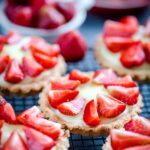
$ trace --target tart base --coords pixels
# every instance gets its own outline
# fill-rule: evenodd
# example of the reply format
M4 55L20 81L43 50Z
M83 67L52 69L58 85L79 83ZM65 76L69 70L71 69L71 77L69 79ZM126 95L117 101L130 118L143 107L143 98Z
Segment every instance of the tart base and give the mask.
M10 84L6 86L0 85L0 94L4 96L31 96L39 93L47 82L51 76L59 76L65 73L66 71L66 64L63 57L61 55L58 62L58 63L55 67L50 70L49 69L49 74L45 76L41 77L43 78L37 79L37 80L33 78L32 82L28 83L27 83Z
M51 110L51 106L49 104L47 97L47 93L49 89L49 86L45 87L42 92L39 96L39 102L38 102L40 106L41 111L43 112L46 118L52 120L61 124L62 126L62 128L70 130L71 133L78 134L86 136L98 136L102 135L105 136L109 135L110 130L116 128L114 129L122 128L126 122L127 123L131 118L131 117L137 114L141 113L142 110L141 109L143 106L144 105L142 101L142 97L140 94L139 98L138 103L130 109L128 114L120 118L118 119L120 120L116 120L111 123L105 124L100 125L96 127L82 126L73 126L72 124L65 121L58 116Z
M146 69L148 70L144 69L146 70L140 70L140 71L136 69L133 70L132 68L130 69L126 68L122 66L117 66L117 67L111 63L107 60L106 59L101 53L102 52L99 52L103 50L100 48L103 43L102 44L103 40L102 42L102 36L100 35L97 39L94 49L94 52L97 62L105 68L110 68L115 71L118 75L122 76L127 75L127 74L132 76L132 78L136 79L134 80L145 81L150 81L150 70Z

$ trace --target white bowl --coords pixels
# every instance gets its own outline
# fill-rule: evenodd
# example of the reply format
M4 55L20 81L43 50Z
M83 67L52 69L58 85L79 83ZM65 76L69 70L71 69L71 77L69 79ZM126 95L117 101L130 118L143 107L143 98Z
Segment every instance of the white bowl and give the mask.
M4 31L2 32L7 33L10 31L14 30L18 32L23 35L28 36L40 36L44 38L50 42L52 42L60 35L66 32L71 30L76 29L82 25L86 18L86 10L82 9L78 7L76 7L76 15L68 22L55 29L38 29L29 27L25 27L20 25L15 24L9 20L4 11L5 5L4 3L1 3L0 10L0 22L4 30Z

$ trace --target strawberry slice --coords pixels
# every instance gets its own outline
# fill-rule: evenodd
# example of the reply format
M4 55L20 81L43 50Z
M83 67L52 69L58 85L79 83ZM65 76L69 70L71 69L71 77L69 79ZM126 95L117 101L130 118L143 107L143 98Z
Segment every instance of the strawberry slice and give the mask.
M19 67L19 62L18 64L17 60L13 59L14 60L11 60L10 64L9 64L7 69L6 72L5 76L5 80L11 83L17 83L21 82L24 78L25 76L20 66Z
M127 49L128 47L132 45L137 44L140 42L138 41L134 41L134 40L130 38L118 37L107 37L103 39L105 40L104 41L109 50L114 53L119 52L121 50Z
M69 79L72 80L78 80L82 83L85 83L89 81L90 79L89 75L85 73L75 69L71 71L69 75Z
M122 23L114 21L109 20L107 21L106 21L104 25L104 29L103 34L104 32L104 37L110 36L113 37L131 37L133 33L132 28L130 30L130 27L127 27L129 26Z
M133 45L123 51L122 52L120 57L120 61L122 64L124 66L128 68L140 66L144 63L145 59L145 56L144 49L143 49L141 44L137 44Z
M1 63L0 68L0 74L4 72L5 68L6 68L10 61L10 57L7 55L1 58L0 59L0 65Z
M3 51L4 45L5 44L0 44L0 53Z
M44 70L44 68L33 59L31 58L23 57L23 66L24 72L25 72L31 77L35 77L41 74Z
M56 144L54 140L46 135L45 135L42 133L34 129L27 127L24 126L23 129L24 130L27 141L27 146L28 144L29 149L34 150L49 150L55 146Z
M150 144L142 146L138 146L126 148L123 150L150 150Z
M136 87L137 85L136 84L132 79L130 75L127 75L127 76L120 78L119 78L114 81L107 83L104 84L105 87L112 86L122 86L127 88L132 87Z
M69 102L65 102L59 105L57 108L60 112L66 115L70 116L74 116L80 113L83 108L85 103L85 99L81 98L76 98L78 99L75 99Z
M2 45L6 43L6 37L5 36L1 36L0 34L0 44L2 44Z
M114 98L107 96L98 95L97 100L98 106L97 110L98 108L98 112L99 116L107 118L111 118L115 117L119 115L126 109L126 105L123 103Z
M146 58L146 60L149 64L150 62L150 43L146 43L142 46L144 46L144 50Z
M92 101L89 101L86 105L84 112L83 119L86 124L90 126L96 126L100 124L100 118L99 118L95 102L93 101L95 100L90 100Z
M139 27L139 23L136 17L132 16L127 16L122 18L121 17L120 22L128 26L128 29L129 27L131 32L132 30L132 34L133 34L137 32Z
M65 102L69 101L73 99L77 96L79 92L78 91L66 90L50 90L48 94L48 98L49 102L52 107L56 108L61 104L64 102Z
M95 72L93 78L94 78L93 81L94 83L101 84L108 83L117 79L117 77L115 73L110 69L102 69L104 70L99 70Z
M65 79L51 79L51 83L50 81L51 85L51 89L54 90L74 90L80 85L80 81L69 80Z
M5 120L0 120L0 129L3 127L4 121ZM1 133L0 136L1 137ZM0 139L1 139L2 138L0 138Z
M9 32L6 36L6 41L8 44L12 44L16 43L20 41L21 37L19 33L14 31Z
M3 150L28 150L28 149L20 135L19 135L17 131L13 131L7 141L4 145L4 146Z
M150 136L150 120L140 116L136 116L132 118L132 121L131 119L128 123L124 124L126 125L124 126L127 131L130 131L144 135Z
M129 147L138 146L143 145L150 144L150 137L146 136L131 132L120 130L113 129L110 134L111 141L111 145L114 150L122 150Z
M110 86L106 89L108 89L109 94L119 100L129 105L133 105L137 103L139 94L139 90L138 87L128 88L123 87L119 86Z
M16 115L12 106L10 105L12 104L7 103L7 102L4 98L0 96L0 119L2 119L9 123L16 123L17 122L16 119Z
M57 63L57 57L51 57L44 54L45 55L38 53L33 53L33 56L36 60L38 62L45 68L48 69L53 68Z

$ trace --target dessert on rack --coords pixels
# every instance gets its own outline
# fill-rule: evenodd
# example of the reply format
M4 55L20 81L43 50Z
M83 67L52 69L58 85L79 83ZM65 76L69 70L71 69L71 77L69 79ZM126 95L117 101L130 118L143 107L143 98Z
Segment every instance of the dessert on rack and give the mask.
M127 122L131 119L131 117L141 112L141 108L143 104L141 95L136 83L132 79L129 75L123 77L119 77L110 69L97 70L96 72L84 72L74 69L67 75L63 77L51 78L49 83L47 85L43 90L39 97L39 102L40 108L44 114L46 118L61 123L64 128L69 129L73 133L84 135L108 135L110 130L114 128L121 128Z
M97 39L94 50L95 56L98 62L103 66L107 68L107 67L113 69L117 74L121 75L125 75L129 74L130 75L136 79L143 81L144 80L150 80L150 18L147 22L145 26L144 25L140 25L137 19L133 16L128 16L121 18L119 21L115 21L107 20L104 25L104 28L102 33Z
M66 72L66 64L63 58L60 54L60 49L58 45L54 44L50 44L46 42L43 38L37 37L23 37L18 33L13 31L8 33L8 34L4 36L0 36L0 88L0 92L4 95L16 95L20 96L25 95L32 95L40 91L47 82L51 76L58 76Z

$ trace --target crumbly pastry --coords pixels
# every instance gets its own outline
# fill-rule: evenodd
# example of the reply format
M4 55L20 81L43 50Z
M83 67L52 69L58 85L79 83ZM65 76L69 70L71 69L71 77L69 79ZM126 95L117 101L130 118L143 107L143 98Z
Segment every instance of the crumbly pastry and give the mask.
M39 97L39 104L42 111L45 115L45 117L55 121L61 123L64 128L69 129L73 133L84 135L108 135L111 128L121 128L127 122L132 118L130 117L140 113L143 106L142 98L140 94L137 86L130 76L126 76L121 78L117 77L115 73L110 69L105 69L103 70L99 70L95 72L90 72L86 73L78 70L72 70L68 76L59 78L52 78L47 86L43 90Z
M138 116L134 116L129 122L125 124L124 128L120 129L121 130L117 130L115 129L111 130L110 136L106 139L106 143L104 144L102 149L105 150L120 150L124 149L125 150L149 150L150 148L150 120L146 118Z
M0 64L1 62L0 71L0 90L1 94L6 95L15 95L19 96L28 95L32 95L38 93L43 87L52 75L53 76L60 76L60 75L65 73L66 69L66 64L63 58L60 54L60 51L58 45L53 44L51 45L47 43L44 39L37 37L21 37L18 33L14 32L9 32L8 35L0 37Z
M130 75L135 79L142 81L150 80L150 37L147 30L150 27L144 26L140 26L138 25L138 21L132 16L128 16L123 18L118 22L112 21L106 21L103 32L97 39L94 50L95 56L98 62L104 67L113 69L117 74L122 76L125 75L129 74Z
M0 120L0 126L1 140L0 145L2 149L21 150L38 150L36 149L42 150L46 149L53 150L67 150L69 147L69 141L68 139L69 135L69 131L62 130L60 124L44 119L43 116L38 107L34 106L23 112L17 116L16 115L12 107L4 98L0 97Z

